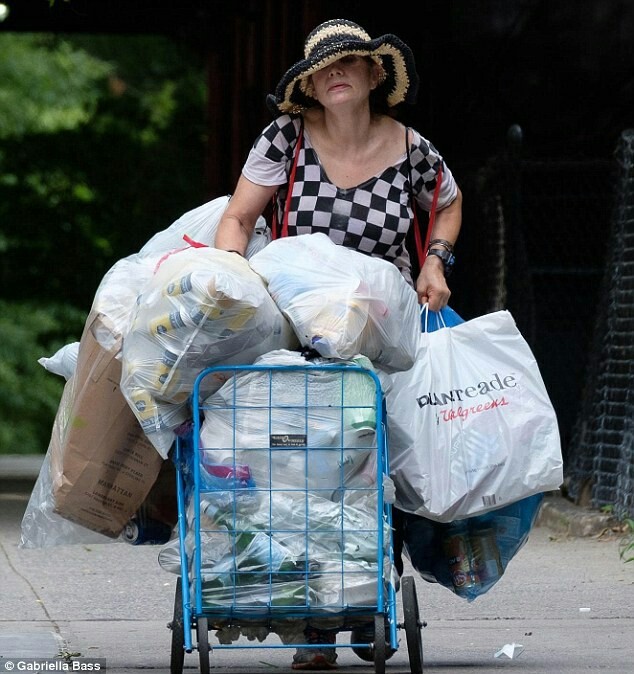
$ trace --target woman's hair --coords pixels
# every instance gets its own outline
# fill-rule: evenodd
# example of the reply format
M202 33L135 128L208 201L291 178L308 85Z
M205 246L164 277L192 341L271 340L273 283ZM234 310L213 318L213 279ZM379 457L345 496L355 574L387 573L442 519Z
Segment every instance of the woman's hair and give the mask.
M382 114L391 116L395 116L396 111L387 104L387 86L385 80L384 80L379 83L377 87L370 92L369 99L370 111L375 114ZM375 61L369 56L365 56L362 58L372 66L376 66Z

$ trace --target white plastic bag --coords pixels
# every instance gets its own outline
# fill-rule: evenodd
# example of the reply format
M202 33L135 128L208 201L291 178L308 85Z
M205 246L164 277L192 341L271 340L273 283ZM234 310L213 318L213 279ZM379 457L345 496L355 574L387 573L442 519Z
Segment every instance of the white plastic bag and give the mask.
M166 257L142 292L132 314L131 327L123 342L121 389L147 436L165 459L174 439L173 431L188 417L187 400L192 391L196 376L205 367L216 364L250 364L259 356L275 348L289 348L298 344L290 326L268 293L262 280L250 267L245 259L232 253L207 247L190 247Z
M372 448L376 426L375 405L375 388L369 376L353 371L342 376L341 371L316 369L306 378L305 371L245 370L232 377L215 393L205 401L205 418L201 428L202 454L209 465L238 463L247 467L257 486L268 485L276 489L320 488L322 495L334 496L336 501L342 482L347 487L367 486L364 481L370 468L369 482L375 482L376 466L370 459L377 453ZM272 351L255 360L255 365L277 367L296 366L305 367L309 364L300 353L282 349ZM305 437L311 449L309 456L305 449L270 451L271 434L281 437ZM351 363L372 370L367 358L359 356ZM333 361L317 359L313 364L322 365ZM233 405L240 407L240 415L234 414Z
M150 282L159 265L176 252L189 248L191 241L213 248L218 224L230 198L223 196L214 199L182 215L167 228L156 233L138 252L117 261L104 276L95 294L92 311L106 316L117 333L125 336L130 328L130 322L138 297ZM265 246L270 239L264 218L259 218L245 253L247 259ZM103 348L110 349L111 343L102 343Z
M79 346L79 342L74 342L65 345L61 348L51 357L40 357L37 362L47 370L55 374L62 376L68 381L74 374L77 362Z
M421 333L416 364L407 372L391 375L391 387L386 396L389 435L391 475L396 484L396 505L402 510L441 522L448 522L491 511L537 493L558 489L563 481L563 464L557 419L533 354L508 311L497 311L454 326Z
M167 251L184 247L189 239L212 247L214 246L218 223L230 200L230 196L223 196L211 200L183 214L166 229L156 233L140 250L141 255ZM260 250L270 241L270 231L267 227L266 221L261 215L257 220L254 231L249 241L244 257L247 259Z
M302 345L315 349L322 357L348 360L359 354L365 355L372 363L392 372L409 369L414 363L418 334L418 306L416 293L393 264L338 245L322 233L276 239L250 259L251 267L266 280L271 296L292 325Z

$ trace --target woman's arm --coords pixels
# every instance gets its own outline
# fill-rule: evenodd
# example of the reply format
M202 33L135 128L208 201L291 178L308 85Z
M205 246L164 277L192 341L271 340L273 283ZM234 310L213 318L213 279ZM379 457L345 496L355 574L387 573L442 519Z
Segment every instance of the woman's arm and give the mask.
M423 304L428 303L430 311L438 311L447 305L451 294L445 278L443 261L435 255L426 257L416 282L416 290L418 295L419 303ZM436 213L431 239L443 239L454 245L460 232L462 220L462 195L459 189L456 198L446 207Z
M241 176L218 225L215 241L215 247L222 250L231 251L244 255L254 230L257 219L263 212L278 188L277 186L264 186L258 185Z

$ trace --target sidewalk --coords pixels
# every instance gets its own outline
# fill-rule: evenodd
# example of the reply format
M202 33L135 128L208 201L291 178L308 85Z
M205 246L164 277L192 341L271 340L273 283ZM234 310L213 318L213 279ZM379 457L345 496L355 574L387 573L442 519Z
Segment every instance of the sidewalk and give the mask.
M421 619L429 623L423 632L426 674L441 674L464 670L488 672L511 666L525 674L573 674L590 669L613 674L630 674L634 660L634 565L621 562L616 535L599 536L607 521L604 515L571 506L560 497L548 496L540 522L494 588L470 604L439 585L426 583L406 564L406 574L415 577ZM81 653L81 658L106 659L108 674L138 674L140 669L152 669L157 674L169 673L171 633L166 627L173 613L176 576L161 569L156 561L160 546L133 546L125 543L61 545L42 549L19 549L21 521L30 491L17 491L15 486L36 480L40 462L30 457L3 457L0 463L0 573L2 579L0 609L0 672L10 657L60 658L65 653ZM211 664L217 674L261 674L272 671L289 674L292 652L269 641L260 644L242 639L238 650L213 649ZM342 646L339 650L340 673L370 674L375 669ZM409 674L405 635L399 630L400 649L387 664L387 674ZM511 644L521 644L524 650L518 662L494 654ZM197 651L185 655L185 672L198 671ZM340 635L338 643L347 644L349 635ZM399 622L402 618L402 606L399 602ZM217 643L212 631L209 643Z

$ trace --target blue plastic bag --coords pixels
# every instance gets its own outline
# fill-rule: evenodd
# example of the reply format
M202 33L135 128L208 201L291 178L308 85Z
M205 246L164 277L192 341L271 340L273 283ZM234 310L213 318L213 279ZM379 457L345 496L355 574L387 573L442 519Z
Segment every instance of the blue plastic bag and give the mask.
M438 582L469 602L484 594L498 582L512 559L526 542L535 523L543 498L543 494L537 494L488 513L449 523L439 523L417 515L403 513L404 528L403 533L405 553L415 570L428 582ZM480 539L485 533L489 538L489 549L484 557L479 556ZM456 547L456 540L461 541L464 548L462 555Z

